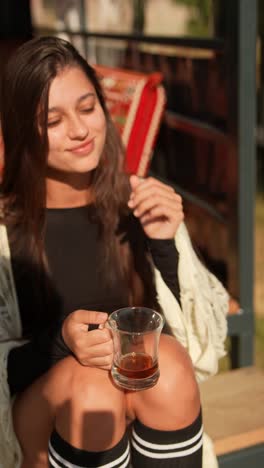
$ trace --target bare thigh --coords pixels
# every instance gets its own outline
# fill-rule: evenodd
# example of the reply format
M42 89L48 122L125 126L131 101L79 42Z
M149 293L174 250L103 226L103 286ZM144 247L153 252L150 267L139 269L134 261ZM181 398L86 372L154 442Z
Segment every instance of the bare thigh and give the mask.
M70 357L61 361L39 379L16 399L13 410L14 427L24 455L24 463L23 468L43 468L49 465L47 461L48 443L51 432L55 428L64 439L72 445L78 448L95 451L107 450L118 443L124 434L126 426L126 403L123 391L114 386L108 372L103 370L85 367L79 364L75 358ZM100 431L100 438L97 437Z
M46 468L48 464L47 460L48 442L51 433L54 427L65 440L75 447L90 451L100 451L109 449L118 443L126 430L126 418L132 421L137 417L144 425L160 430L176 430L191 424L198 415L200 408L200 401L198 388L195 378L192 363L185 349L173 337L162 335L159 352L160 378L156 386L150 389L139 392L124 392L113 384L109 372L82 366L72 356L61 361L16 399L14 406L14 427L23 451L25 460L22 468Z

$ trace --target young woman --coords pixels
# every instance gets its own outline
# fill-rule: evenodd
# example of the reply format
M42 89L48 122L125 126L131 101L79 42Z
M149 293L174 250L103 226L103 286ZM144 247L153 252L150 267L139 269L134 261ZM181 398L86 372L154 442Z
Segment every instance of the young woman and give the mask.
M10 60L3 78L1 97L1 120L4 148L4 167L1 189L0 263L1 289L0 297L1 329L0 363L3 387L1 396L1 432L0 461L5 460L5 467L41 468L48 467L129 467L164 467L198 468L202 466L202 427L200 401L193 365L198 375L212 372L223 349L227 295L216 279L200 264L193 251L182 222L183 215L181 198L169 187L152 178L141 181L135 176L128 177L123 171L123 150L106 108L100 85L94 71L69 43L57 38L44 37L31 40L22 46ZM129 305L145 305L159 310L173 305L167 316L171 326L161 337L159 353L160 379L155 387L141 392L124 392L113 384L110 375L113 353L113 345L110 331L104 326L110 311ZM16 439L10 421L9 394L16 396L13 407L13 420ZM183 264L188 263L193 273L178 275L182 255ZM215 362L205 364L207 356L215 356ZM174 242L175 234L178 241L179 255ZM168 335L171 329L179 338ZM181 342L189 349L192 360ZM127 428L128 421L130 425L129 438ZM202 293L199 280L204 284Z

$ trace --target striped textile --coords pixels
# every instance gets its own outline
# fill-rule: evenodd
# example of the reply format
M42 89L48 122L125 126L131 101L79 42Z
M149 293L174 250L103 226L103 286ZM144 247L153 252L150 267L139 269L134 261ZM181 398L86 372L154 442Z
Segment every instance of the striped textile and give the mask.
M49 444L49 451L48 455L49 461L49 466L53 468L130 468L130 446L126 434L121 441L113 448L103 452L90 452L73 447L60 437L56 431L53 431Z
M172 444L156 444L148 442L142 438L137 435L133 428L132 435L132 444L136 451L145 456L150 458L157 459L164 459L184 457L188 456L194 453L199 450L202 446L203 442L203 425L197 434L186 441Z
M203 431L202 418L201 410L199 415L189 426L173 431L167 431L157 430L146 426L138 420L134 422L131 435L131 453L133 466L140 468L202 468Z

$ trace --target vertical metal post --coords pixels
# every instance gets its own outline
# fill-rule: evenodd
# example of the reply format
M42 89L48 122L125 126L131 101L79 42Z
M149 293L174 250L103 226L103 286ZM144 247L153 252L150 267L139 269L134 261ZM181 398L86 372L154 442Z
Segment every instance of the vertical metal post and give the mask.
M229 222L230 244L229 267L231 290L236 292L243 311L242 316L229 316L229 334L231 335L232 345L231 355L232 367L238 367L252 365L254 358L254 316L253 312L254 262L254 216L255 194L255 135L256 113L256 38L257 16L257 0L235 0L231 2L224 0L225 9L228 57L229 92L229 126L230 142L229 165L229 205L230 215Z
M256 177L255 175L256 157L255 132L256 126L256 39L257 17L257 0L240 0L239 5L239 47L238 51L239 83L239 96L238 100L239 110L238 114L239 118L238 123L239 153L239 247L240 269L240 301L245 312L249 314L250 324L251 330L247 331L241 336L241 340L244 340L245 351L241 354L242 365L252 364L253 360L254 342L254 314L253 310L254 290L254 216L255 197Z
M80 21L81 31L83 32L88 30L88 28L86 20L87 19L86 14L87 16L86 1L84 0L79 0L80 2L80 6L79 10L80 14ZM87 39L84 35L83 37L83 44L85 56L86 60L88 58L88 54Z
M256 181L255 176L255 162L256 158L255 141L256 115L256 38L257 16L257 0L240 0L239 5L239 60L238 64L239 70L239 110L238 114L239 160L239 246L240 268L240 298L245 310L253 313L253 293L254 277L253 273L254 265L254 214L255 192Z

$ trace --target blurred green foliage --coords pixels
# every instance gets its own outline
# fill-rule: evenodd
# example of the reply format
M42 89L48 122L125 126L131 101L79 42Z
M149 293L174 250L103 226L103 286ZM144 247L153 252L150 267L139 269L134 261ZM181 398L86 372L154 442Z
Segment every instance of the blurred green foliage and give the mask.
M188 26L188 33L194 36L206 36L211 35L212 31L213 17L213 0L172 0L174 3L186 5L188 7L192 8L192 9Z

